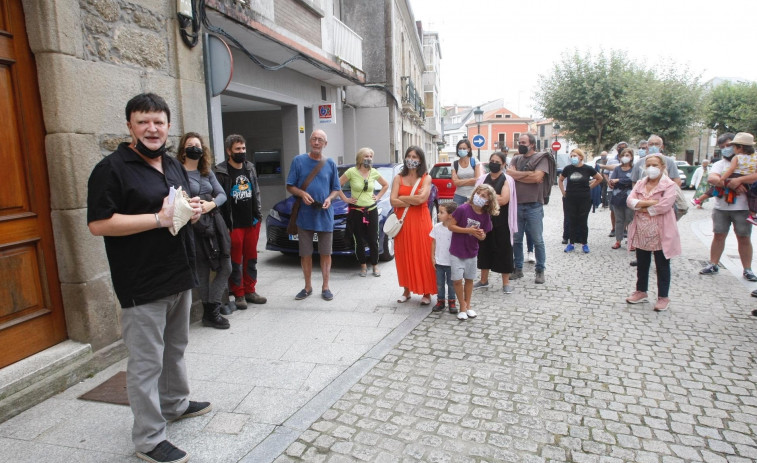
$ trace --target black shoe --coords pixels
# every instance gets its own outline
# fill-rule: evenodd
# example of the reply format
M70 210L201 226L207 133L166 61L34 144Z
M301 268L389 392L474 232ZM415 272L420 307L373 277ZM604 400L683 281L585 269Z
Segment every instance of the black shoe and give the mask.
M210 402L200 402L190 401L188 407L184 413L173 421L177 421L183 419L202 415L207 413L212 410L212 406Z
M137 451L137 457L151 463L183 463L188 461L189 457L187 453L176 447L168 441L164 440L157 445L152 451L144 453Z
M629 265L635 267L639 264L638 263L635 259L634 261L631 261Z
M203 326L219 329L228 329L230 326L229 320L220 315L221 304L217 303L203 303L204 311L202 321Z
M753 310L752 309L751 314L752 316L756 316L757 318L757 309Z
M443 299L438 299L437 302L432 309L433 312L438 312L443 311L445 307L445 303Z
M755 290L751 292L751 296L753 297L757 297L757 290Z
M562 242L562 244L568 244L569 239L568 241L568 239L563 239Z

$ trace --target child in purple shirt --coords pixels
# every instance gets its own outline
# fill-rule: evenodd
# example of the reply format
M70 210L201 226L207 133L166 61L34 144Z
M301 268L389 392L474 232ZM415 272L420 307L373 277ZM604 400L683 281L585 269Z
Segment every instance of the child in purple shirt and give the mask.
M480 184L475 188L467 202L459 206L453 213L448 226L452 233L450 248L451 273L456 295L460 305L457 319L464 320L477 317L477 313L470 308L471 297L477 269L477 258L479 242L485 239L486 235L492 228L491 215L499 215L499 206L496 200L496 194L492 187L486 184ZM463 278L465 282L463 288Z

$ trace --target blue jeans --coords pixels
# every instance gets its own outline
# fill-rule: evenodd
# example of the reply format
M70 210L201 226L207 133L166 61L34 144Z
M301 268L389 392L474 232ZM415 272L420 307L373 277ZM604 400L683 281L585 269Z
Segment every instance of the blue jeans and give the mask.
M514 267L522 270L524 261L523 246L524 233L527 231L533 240L536 260L535 271L545 271L546 254L543 236L543 216L544 218L543 206L541 203L534 202L530 203L518 204L518 230L513 239Z
M448 265L442 265L436 264L435 267L436 271L437 291L437 300L451 299L452 301L456 298L451 275L451 267ZM445 285L446 283L448 297L445 298Z

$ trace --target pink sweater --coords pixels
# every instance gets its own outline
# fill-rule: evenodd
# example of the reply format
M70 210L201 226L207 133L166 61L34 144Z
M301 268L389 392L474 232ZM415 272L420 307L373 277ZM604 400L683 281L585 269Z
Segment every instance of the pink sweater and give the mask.
M680 255L681 251L680 239L673 205L676 198L676 185L667 175L663 175L658 184L647 195L646 188L648 178L646 177L637 182L627 199L627 206L635 210L637 215L645 213L639 211L635 204L640 200L658 200L657 204L647 209L648 213L656 223L659 231L663 254L668 259ZM628 242L631 243L636 232L637 220L633 220L628 228Z

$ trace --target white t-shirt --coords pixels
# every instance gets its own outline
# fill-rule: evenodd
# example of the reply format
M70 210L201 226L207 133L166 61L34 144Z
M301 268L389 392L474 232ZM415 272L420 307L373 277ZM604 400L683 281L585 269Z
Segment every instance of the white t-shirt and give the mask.
M729 204L720 196L713 198L715 202L714 208L720 210L733 211L748 210L748 207L746 193L738 195L733 203ZM713 164L710 170L710 174L716 174L720 175L727 170L730 165L730 161L722 159Z
M459 180L461 180L474 178L475 174L475 168L473 165L474 160L470 159L468 167L463 167L458 161L458 169L456 173ZM468 198L472 193L475 186L471 185L462 186L456 187L455 194L461 196Z
M451 265L450 254L449 250L451 243L452 233L441 221L434 226L429 234L436 242L435 245L435 259L437 265L443 265L447 266Z

